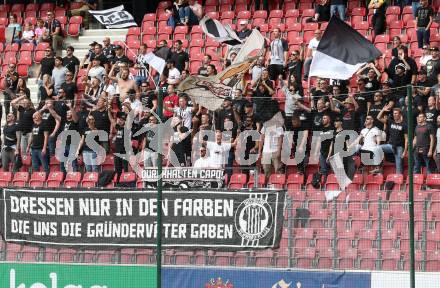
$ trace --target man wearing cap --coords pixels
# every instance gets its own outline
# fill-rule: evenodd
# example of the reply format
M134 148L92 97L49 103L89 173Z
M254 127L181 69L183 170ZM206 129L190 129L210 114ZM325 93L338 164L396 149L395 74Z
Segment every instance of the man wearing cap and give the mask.
M339 108L333 103L336 101L341 102L332 96L334 95L329 95L330 103L330 107L333 112L338 114L338 118L340 118L342 123L342 129L347 130L358 131L357 118L357 113L359 106L356 100L353 95L354 94L349 94L347 98L343 101Z
M80 68L83 68L87 60L91 63L91 59L93 58L95 54L94 53L96 52L94 52L96 44L99 44L95 41L93 41L93 42L89 44L89 48L88 52L83 56L85 57L81 60L80 64Z
M278 28L276 28L272 31L274 39L270 44L270 53L269 55L270 63L268 67L271 80L275 81L279 75L284 75L284 70L287 64L288 58L288 43L285 39L281 38L281 30Z
M430 49L432 58L426 62L426 68L428 77L432 83L436 83L437 81L437 76L440 72L440 48L438 47L431 47Z
M239 39L244 40L248 37L249 37L252 32L247 26L247 20L243 19L239 21L239 27L236 33Z
M417 84L416 82L416 87L414 87L415 93L416 93L415 102L416 107L426 107L427 105L427 100L429 96L431 93L431 88L432 84L428 79L426 70L422 68L419 72L418 79Z
M408 56L408 51L407 47L403 46L398 46L398 57L392 59L386 71L388 75L389 79L393 81L396 73L397 67L399 65L404 68L404 71L408 71L409 80L411 84L415 85L417 76L418 68L416 63L414 59ZM394 83L393 84L394 87L400 87ZM398 83L399 85L402 83ZM405 85L409 84L409 83L405 84Z
M116 45L115 48L115 55L112 59L111 62L112 64L127 63L127 65L130 61L128 57L124 54L124 50L122 46L120 45Z

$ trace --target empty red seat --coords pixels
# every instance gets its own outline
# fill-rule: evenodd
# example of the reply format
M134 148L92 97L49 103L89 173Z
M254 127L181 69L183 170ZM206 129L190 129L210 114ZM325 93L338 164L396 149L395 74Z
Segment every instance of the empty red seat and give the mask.
M53 171L51 172L50 172L48 177L47 180L47 187L50 188L56 188L61 186L61 182L63 181L64 175L62 172L57 171Z
M69 188L73 188L77 187L81 180L81 173L79 172L68 172L64 181L64 187Z
M0 187L8 187L10 183L12 180L12 173L10 172L5 172L1 171L0 174Z
M86 172L83 177L81 184L82 187L87 188L96 187L96 182L97 184L99 176L98 172Z
M266 19L267 17L267 11L265 10L256 10L258 11L254 11L253 18L254 19Z
M244 188L247 182L247 175L243 173L235 173L233 174L232 174L231 178L229 181L228 187L231 189L239 189Z
M286 182L286 178L285 174L271 174L268 180L268 185L272 185L272 189L273 188L281 189L284 188L285 182Z
M30 179L29 183L29 187L35 188L40 187L44 187L46 180L46 173L44 172L33 172Z
M386 15L400 15L401 10L399 6L388 6L386 10Z
M12 182L12 186L19 187L25 187L27 184L29 180L29 172L16 172L14 175Z
M259 174L258 176L258 180L257 187L264 187L266 180L264 174ZM254 188L255 184L254 184L255 182L254 175L250 175L249 180L247 187L250 188Z
M426 186L431 188L438 188L440 185L440 174L428 174L426 177Z

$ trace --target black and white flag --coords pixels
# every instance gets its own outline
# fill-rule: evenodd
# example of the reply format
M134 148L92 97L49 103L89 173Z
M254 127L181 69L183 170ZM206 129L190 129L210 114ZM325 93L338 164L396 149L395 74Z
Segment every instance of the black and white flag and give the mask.
M238 37L234 31L228 25L224 25L217 20L209 18L210 17L205 16L200 22L199 24L204 32L207 36L212 38L216 41L222 43L234 46L235 45L239 45L243 43Z
M318 45L317 50L312 60L309 76L315 76L334 79L348 79L362 66L366 63L380 57L382 54L371 42L343 21L333 15Z
M108 29L116 29L132 27L137 25L132 15L124 10L124 5L119 6L105 10L89 10L90 13L102 24Z

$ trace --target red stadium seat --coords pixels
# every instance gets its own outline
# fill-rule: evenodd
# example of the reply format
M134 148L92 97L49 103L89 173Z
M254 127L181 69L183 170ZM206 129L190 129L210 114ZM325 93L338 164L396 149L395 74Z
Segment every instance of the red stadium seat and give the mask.
M14 175L12 182L12 186L17 187L25 187L29 181L29 172L16 172Z
M23 4L13 4L10 11L10 14L17 14L17 16L20 16L25 10L25 5Z
M235 12L233 11L222 11L220 19L222 20L227 19L231 19L231 20L235 18Z
M364 7L358 7L354 8L351 12L351 16L366 16L366 8Z
M81 180L81 173L79 172L68 172L66 175L64 182L64 187L69 188L76 188L79 184Z
M57 171L53 171L51 172L50 172L46 182L48 188L57 188L61 186L61 182L63 181L64 175L62 172Z
M401 8L398 6L388 6L386 10L386 15L400 15L401 13Z
M257 186L260 187L264 187L266 180L264 174L260 174L258 178L258 181ZM255 182L254 175L250 175L247 187L249 188L253 188Z
M20 48L20 45L17 43L13 43L11 44L7 44L5 48L4 47L4 52L18 52Z
M123 172L120 177L119 182L122 183L126 183L135 182L136 180L136 174L133 172Z
M82 181L81 182L81 187L85 188L89 188L96 187L97 181L98 183L99 176L98 172L86 172L83 177Z
M30 179L29 183L29 187L35 188L40 187L44 187L46 180L46 173L44 172L33 172Z
M267 19L267 11L265 10L256 10L258 11L254 11L253 15L253 19Z
M11 181L12 181L12 173L10 172L5 172L1 171L0 174L0 186L1 188L9 186Z
M55 11L54 12L56 18L62 16L66 16L66 9L63 7L56 7Z
M273 187L271 188L279 189L283 189L286 181L286 175L284 174L271 174L268 180L268 185L270 185Z
M291 10L287 10L285 14L285 18L288 19L290 18L297 19L299 18L300 14L298 9L289 9Z
M251 16L251 11L240 11L237 13L237 17L236 17L238 22L242 19L246 20L250 19L252 15Z

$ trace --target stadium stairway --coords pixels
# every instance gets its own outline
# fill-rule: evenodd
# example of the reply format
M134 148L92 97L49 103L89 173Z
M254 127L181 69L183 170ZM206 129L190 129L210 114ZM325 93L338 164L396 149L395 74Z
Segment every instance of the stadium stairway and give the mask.
M125 41L126 36L128 29L92 29L90 30L83 30L79 37L69 37L65 38L65 47L69 46L69 45L73 46L75 50L74 55L81 61L86 54L89 48L89 44L95 41L102 44L103 37L110 37L111 42L113 43L116 41ZM38 87L36 83L35 76L35 72L37 69L38 65L34 64L30 70L30 77L27 82L29 88L31 92L31 99L34 104L37 105L38 101L37 95ZM62 57L66 56L66 52L67 51L63 50Z

